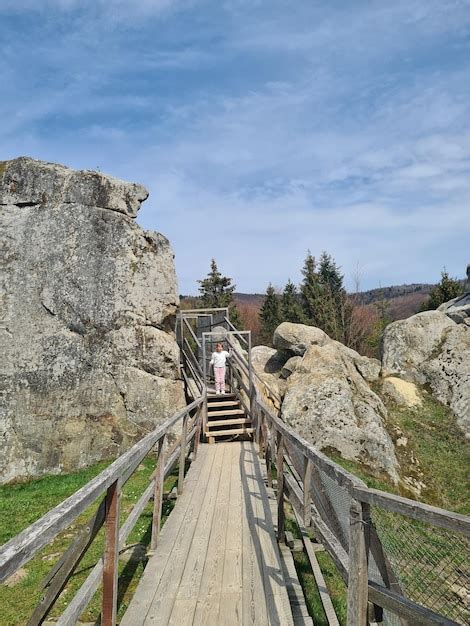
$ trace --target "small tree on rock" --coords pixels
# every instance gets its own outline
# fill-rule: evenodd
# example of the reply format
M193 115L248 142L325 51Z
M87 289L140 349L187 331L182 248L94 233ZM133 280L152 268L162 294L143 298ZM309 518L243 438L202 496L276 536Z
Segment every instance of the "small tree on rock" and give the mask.
M445 268L441 273L441 280L431 291L428 299L423 304L421 310L424 311L437 309L440 305L461 295L462 295L464 290L461 282L456 279L451 278Z

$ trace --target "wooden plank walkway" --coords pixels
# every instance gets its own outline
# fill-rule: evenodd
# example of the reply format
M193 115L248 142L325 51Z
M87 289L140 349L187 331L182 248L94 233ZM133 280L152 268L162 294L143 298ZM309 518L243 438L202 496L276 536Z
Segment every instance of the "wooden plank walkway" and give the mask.
M185 481L185 487L160 535L156 551L150 558L138 588L121 622L121 626L164 625L268 625L286 626L294 624L274 529L275 525L255 446L252 442L222 442L212 445L205 444L199 447L198 458L191 466Z

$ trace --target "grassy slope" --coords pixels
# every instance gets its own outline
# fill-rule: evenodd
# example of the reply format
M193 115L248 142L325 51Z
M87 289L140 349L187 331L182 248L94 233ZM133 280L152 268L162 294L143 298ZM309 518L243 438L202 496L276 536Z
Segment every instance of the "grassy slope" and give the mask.
M0 487L0 543L4 543L82 486L106 467L106 463L101 463L79 472L64 476L50 476L26 483ZM87 520L96 508L96 504L83 514L51 544L42 550L34 559L24 566L26 577L13 586L0 585L0 605L2 609L0 621L2 626L17 626L25 624L41 597L40 583L73 539L75 531ZM55 605L50 617L59 616L102 554L103 529L98 535ZM121 502L121 524L129 512L148 484L150 476L156 465L151 458L145 460L124 487ZM120 608L118 616L122 616L145 565L145 559L120 564L119 595ZM152 502L147 505L127 541L127 545L138 543L148 545L150 540L152 507ZM101 597L98 591L82 617L83 621L94 621L99 617ZM170 490L176 482L176 474L172 473L165 482L165 490ZM173 505L172 501L164 501L163 520L167 518Z

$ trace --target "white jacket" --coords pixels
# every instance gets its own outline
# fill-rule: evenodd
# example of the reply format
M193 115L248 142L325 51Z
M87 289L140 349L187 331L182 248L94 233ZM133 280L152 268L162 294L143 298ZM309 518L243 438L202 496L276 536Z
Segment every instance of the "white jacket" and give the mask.
M223 351L219 352L215 351L212 355L211 362L210 360L210 365L212 365L215 367L224 367L226 364L226 359L230 357L231 356L231 352Z

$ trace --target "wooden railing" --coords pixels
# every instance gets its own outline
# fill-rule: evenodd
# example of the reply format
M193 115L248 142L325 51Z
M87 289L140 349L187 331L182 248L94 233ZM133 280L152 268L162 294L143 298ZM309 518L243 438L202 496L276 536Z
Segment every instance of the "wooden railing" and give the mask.
M256 435L260 456L266 459L268 486L272 486L274 465L276 469L278 509L278 533L280 542L284 540L285 524L284 498L288 499L292 506L304 540L309 540L307 530L311 527L330 555L348 588L347 605L347 626L365 626L372 611L377 621L381 621L383 608L387 610L404 626L437 624L449 626L464 623L464 618L458 622L406 596L394 571L371 516L371 506L382 511L399 514L410 522L416 520L450 532L458 550L467 550L467 564L470 560L468 539L470 535L470 517L445 510L379 490L368 488L365 483L332 461L301 437L279 417L279 413L267 403L263 387L266 383L254 375L250 404L252 416L256 424ZM244 392L251 386L246 383L247 363L238 351L235 361L239 367L235 376ZM348 498L349 510L342 516L333 502L335 489L342 499ZM371 580L369 575L372 562L378 571L381 582Z
M314 565L308 530L312 529L330 555L347 586L348 626L365 626L372 610L375 620L380 622L384 608L403 626L438 624L445 626L465 623L465 617L459 622L451 620L449 614L427 605L427 595L420 600L410 597L402 586L397 568L374 523L376 512L400 516L408 524L427 524L431 528L448 534L463 563L469 562L470 518L379 490L368 488L365 483L332 461L296 433L279 415L280 397L253 369L243 354L233 344L232 379L240 399L253 420L260 456L266 460L268 486L273 486L273 468L276 468L279 540L283 540L285 533L285 498L291 504L303 538L307 555ZM185 327L196 347L201 348L201 341L184 318L180 315L180 345L182 352L182 373L187 385L193 381L199 394L197 398L150 433L81 489L0 548L0 582L29 561L91 505L99 500L98 508L42 583L46 592L27 625L32 626L42 623L102 526L106 527L103 557L95 566L57 622L59 626L75 624L102 582L102 625L115 625L117 606L118 554L148 502L154 498L150 550L156 550L160 528L164 479L178 462L178 493L182 493L186 458L191 442L194 458L197 453L207 406L207 387L200 361L183 333ZM157 465L148 485L123 524L119 528L119 504L121 489L145 457L155 449ZM182 434L172 445L168 444L169 435L180 421ZM227 332L233 336L238 334L227 318Z
M150 549L155 551L160 530L164 479L178 462L178 493L182 493L186 458L192 442L193 459L196 457L200 439L206 390L202 387L200 396L194 401L168 419L141 440L83 487L0 548L0 581L4 580L29 561L45 546L49 544L82 513L103 495L97 509L56 564L43 582L44 596L28 622L28 626L35 626L42 623L79 564L101 527L105 526L105 540L103 557L95 566L57 622L58 626L75 625L101 583L102 587L102 607L101 624L108 626L116 624L118 567L119 552L149 501L154 498ZM123 524L119 528L119 504L122 487L147 455L155 450L157 465L148 485ZM168 444L168 438L181 421L181 436L172 444Z

